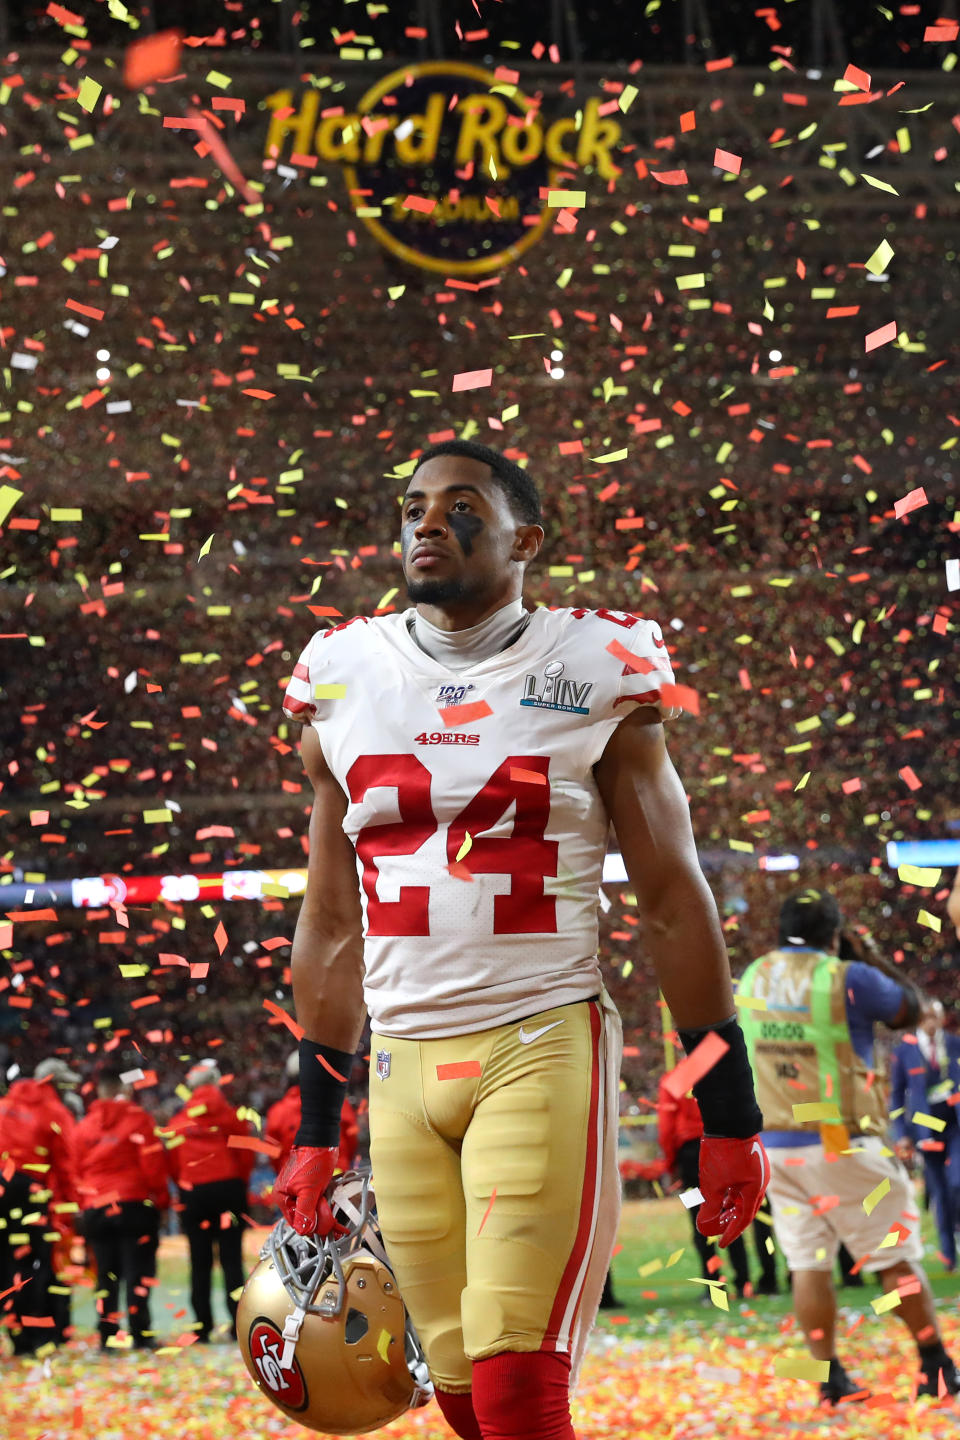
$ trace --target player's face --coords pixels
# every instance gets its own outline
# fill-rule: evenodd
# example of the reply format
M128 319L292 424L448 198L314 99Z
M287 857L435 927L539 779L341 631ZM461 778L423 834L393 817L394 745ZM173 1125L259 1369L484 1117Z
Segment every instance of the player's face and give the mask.
M524 564L536 553L542 532L538 527L519 524L504 493L486 465L469 457L446 455L429 460L415 472L403 501L401 527L402 568L410 599L420 606L437 608L447 620L453 617L461 628L476 623L521 593Z

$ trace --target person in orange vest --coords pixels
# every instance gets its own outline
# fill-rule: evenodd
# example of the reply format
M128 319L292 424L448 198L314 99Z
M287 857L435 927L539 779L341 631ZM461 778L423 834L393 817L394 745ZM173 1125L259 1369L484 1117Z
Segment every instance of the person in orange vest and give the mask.
M114 1348L119 1328L119 1292L122 1279L134 1349L155 1349L151 1326L148 1280L153 1278L160 1213L170 1204L163 1144L148 1113L132 1101L121 1077L123 1065L116 1062L102 1067L97 1082L97 1097L74 1133L74 1150L78 1199L83 1213L85 1237L94 1255L97 1277L100 1348Z
M180 1192L182 1225L189 1244L191 1271L191 1303L195 1316L198 1341L208 1344L213 1327L211 1288L215 1246L218 1252L234 1337L236 1333L236 1311L243 1285L242 1236L245 1225L246 1192L255 1157L252 1149L230 1144L231 1140L250 1136L250 1128L221 1093L221 1073L212 1059L196 1064L186 1075L186 1086L192 1092L190 1102L173 1116L167 1129L169 1167Z
M270 1162L278 1175L293 1147L301 1119L301 1104L299 1084L299 1053L295 1050L288 1058L285 1067L288 1088L282 1097L268 1110L265 1125L265 1137L281 1148L270 1156ZM344 1097L340 1118L338 1170L345 1172L355 1164L357 1150L358 1124L356 1111L348 1099Z
M669 1072L661 1078L657 1100L658 1136L668 1171L687 1190L698 1187L700 1143L705 1132L699 1106L692 1093L676 1097L668 1086ZM716 1249L697 1227L697 1218L700 1208L698 1204L689 1209L695 1247L700 1258L704 1279L720 1279L715 1261ZM743 1299L749 1280L748 1262L743 1237L738 1237L727 1247L733 1270L737 1295ZM709 1301L709 1296L705 1291L704 1300Z
M33 1079L16 1079L0 1102L0 1324L9 1331L15 1355L29 1355L42 1346L65 1338L58 1328L57 1298L49 1292L54 1283L52 1227L63 1236L72 1229L61 1207L75 1202L75 1188L70 1139L76 1122L59 1097L57 1085L79 1083L81 1077L55 1056L39 1065Z

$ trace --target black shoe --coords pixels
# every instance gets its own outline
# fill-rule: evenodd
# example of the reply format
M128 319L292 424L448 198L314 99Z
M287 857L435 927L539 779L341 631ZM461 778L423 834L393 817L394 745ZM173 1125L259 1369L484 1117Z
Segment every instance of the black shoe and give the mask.
M863 1386L856 1384L848 1374L839 1360L834 1358L830 1360L829 1379L820 1383L820 1404L834 1406L843 1401L863 1400L869 1397L870 1392Z
M953 1360L945 1352L935 1361L930 1362L920 1371L920 1381L917 1392L918 1396L929 1396L938 1397L940 1393L940 1377L942 1373L945 1394L956 1395L960 1392L960 1378Z

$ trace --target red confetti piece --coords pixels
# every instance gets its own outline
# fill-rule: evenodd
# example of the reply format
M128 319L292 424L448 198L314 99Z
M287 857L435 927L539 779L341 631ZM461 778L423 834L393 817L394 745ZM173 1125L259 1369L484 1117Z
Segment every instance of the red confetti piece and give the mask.
M262 1003L264 1008L289 1030L299 1042L304 1033L303 1029L291 1016L272 1000L265 998Z
M281 1154L282 1146L278 1143L252 1136L238 1135L230 1135L227 1142L229 1148L252 1151L270 1156Z
M493 372L492 368L468 372L461 372L453 377L452 392L458 392L472 390L486 387L492 383Z
M698 1081L709 1072L730 1047L716 1032L711 1030L696 1047L693 1052L678 1063L664 1078L664 1087L673 1096L678 1099L687 1094Z
M497 1188L495 1185L492 1189L490 1199L479 1226L477 1234L481 1233L492 1210L497 1194Z
M849 64L846 69L843 76L843 80L847 82L856 85L860 90L869 91L871 86L871 78L869 74L856 66Z
M613 639L606 647L607 651L633 672L645 674L655 671L658 667L646 657L637 656L627 649L617 639Z
M900 777L912 792L920 788L922 783L916 775L911 766L906 766L897 771Z
M695 715L700 715L700 706L698 692L691 687L673 684L668 682L660 686L660 696L663 703L668 706L677 706L681 709Z
M214 939L220 954L222 955L227 943L227 933L222 922L218 922L217 928L214 933Z
M178 73L182 48L182 33L177 30L167 30L138 40L129 46L124 54L123 81L129 89L138 89L153 82L167 79Z
M455 1062L436 1065L437 1079L441 1081L463 1078L480 1078L482 1074L482 1066L480 1062L475 1060Z
M742 157L717 147L713 162L715 167L739 176L742 164Z
M867 353L895 339L897 335L897 326L894 320L868 334L865 338L865 352Z
M453 728L471 723L481 719L493 713L491 708L486 701L481 700L461 705L447 707L438 711L440 717L447 728Z
M944 19L924 28L924 42L942 43L956 40L960 31L960 25L949 20Z
M67 308L94 320L102 320L105 311L93 307L84 305L69 298L66 302L66 308Z
M432 212L436 206L436 200L421 196L413 195L407 195L404 200L403 208L409 210L427 214Z
M899 518L927 504L928 500L923 487L918 487L908 493L903 497L895 501L894 506L895 516Z
M686 170L680 169L678 170L660 172L650 171L651 176L661 184L672 185L683 185L688 183Z

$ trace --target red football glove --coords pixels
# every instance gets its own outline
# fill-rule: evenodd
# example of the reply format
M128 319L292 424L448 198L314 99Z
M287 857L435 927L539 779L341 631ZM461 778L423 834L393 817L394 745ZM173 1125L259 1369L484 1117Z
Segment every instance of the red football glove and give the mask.
M769 1160L758 1135L745 1139L704 1136L701 1141L699 1161L699 1187L704 1198L696 1219L698 1231L705 1236L719 1236L719 1248L726 1249L756 1217L771 1175Z
M321 1147L295 1146L291 1151L278 1176L274 1186L274 1196L284 1217L300 1235L326 1235L333 1231L344 1233L336 1224L325 1193L333 1177L338 1158L338 1147Z

